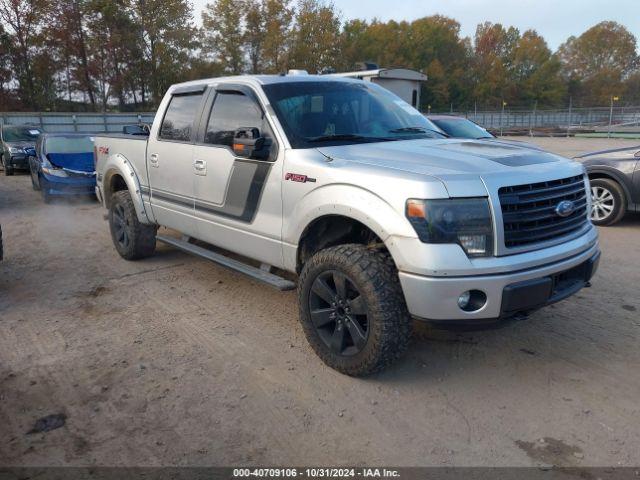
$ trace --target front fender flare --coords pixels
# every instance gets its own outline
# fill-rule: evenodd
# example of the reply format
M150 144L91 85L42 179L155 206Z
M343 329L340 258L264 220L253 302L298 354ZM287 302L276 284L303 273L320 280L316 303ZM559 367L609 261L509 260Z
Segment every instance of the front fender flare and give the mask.
M283 238L285 245L284 263L288 268L295 270L298 244L307 227L318 218L335 215L351 218L361 223L370 229L383 241L393 257L395 245L390 241L390 237L402 237L417 238L415 231L406 218L395 208L383 199L371 191L351 185L333 184L315 189L297 202L287 219L283 227Z

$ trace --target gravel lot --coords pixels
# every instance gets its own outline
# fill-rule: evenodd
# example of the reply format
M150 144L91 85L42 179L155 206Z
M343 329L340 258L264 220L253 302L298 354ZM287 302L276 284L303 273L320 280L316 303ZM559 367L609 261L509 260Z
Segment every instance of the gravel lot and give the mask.
M0 465L342 465L346 464L423 465L640 465L640 441L640 300L637 293L640 267L640 216L630 216L618 226L600 230L604 257L592 288L503 329L479 332L450 333L419 326L407 356L387 372L365 379L352 379L326 368L308 347L297 320L295 292L281 293L202 260L161 245L155 258L127 263L116 255L100 208L94 201L43 203L26 174L0 178L0 219L5 239L5 259L0 268ZM566 154L634 143L597 139L532 139L551 150ZM48 432L27 434L39 418L52 414L66 414L66 425Z

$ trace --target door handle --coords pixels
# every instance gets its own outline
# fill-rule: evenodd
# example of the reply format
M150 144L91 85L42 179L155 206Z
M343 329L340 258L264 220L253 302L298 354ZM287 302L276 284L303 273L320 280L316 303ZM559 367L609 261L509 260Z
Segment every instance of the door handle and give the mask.
M196 172L196 174L201 175L206 175L206 160L197 159L195 160L194 161L194 168Z
M157 154L153 153L155 154L151 154L149 158L149 163L154 167L158 167L158 161L159 159L158 154Z

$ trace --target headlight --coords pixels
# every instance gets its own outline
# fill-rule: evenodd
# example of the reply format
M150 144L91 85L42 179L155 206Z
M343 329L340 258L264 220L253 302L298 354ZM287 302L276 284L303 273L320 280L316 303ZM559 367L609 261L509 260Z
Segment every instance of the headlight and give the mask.
M487 198L462 198L460 199L425 200L409 199L406 205L406 215L422 242L429 243L447 244L455 243L460 245L469 257L484 257L492 255L493 247L493 227L489 204Z
M24 153L24 149L20 147L10 147L10 153Z
M43 166L42 169L43 173L54 176L61 177L68 177L68 176L67 172L62 169L58 168L48 167Z

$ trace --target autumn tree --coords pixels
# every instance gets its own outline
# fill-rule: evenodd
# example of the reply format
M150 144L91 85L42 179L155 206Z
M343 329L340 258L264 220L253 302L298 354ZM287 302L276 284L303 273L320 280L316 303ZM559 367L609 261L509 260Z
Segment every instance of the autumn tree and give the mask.
M517 41L513 49L511 61L511 81L515 90L510 100L527 105L532 105L535 101L544 106L557 105L562 101L566 90L560 73L561 65L557 56L552 54L544 39L533 30L527 30Z
M192 6L188 0L131 0L131 17L135 24L142 55L131 67L136 69L138 73L138 84L140 91L142 105L146 103L150 97L152 102L158 103L170 85L180 81L189 63L192 52L197 44L195 40L196 29L193 23Z
M222 67L225 73L237 75L244 72L246 61L244 50L245 38L243 21L244 2L240 0L217 0L213 3L207 4L202 14L203 51L213 57ZM254 10L257 4L253 2Z
M10 88L10 84L13 78L10 66L10 36L4 31L4 27L0 23L0 111L7 110L11 107L13 103L11 97Z
M337 12L332 4L325 3L320 0L300 0L296 10L289 64L290 68L304 69L312 73L316 73L328 67L334 67L339 58L340 32L341 23Z
M264 36L262 46L263 68L265 73L278 73L286 71L288 63L288 59L291 41L292 24L294 16L294 10L289 0L263 0L262 10L264 15Z
M39 94L33 66L35 57L39 48L39 38L41 33L42 21L46 16L47 3L43 0L0 0L0 20L3 24L7 35L5 44L9 50L18 86L18 93L25 106L36 110L42 106L38 98Z
M613 21L604 21L592 27L578 37L570 37L559 49L559 56L561 60L563 73L568 82L572 85L572 94L581 98L583 102L592 103L607 104L611 95L622 94L622 81L638 69L638 60L636 37L623 26Z
M519 30L513 27L506 28L499 24L494 24L486 22L477 26L474 41L473 72L473 81L474 85L473 94L474 100L481 104L497 106L505 99L511 99L515 97L514 87L510 79L512 71L514 50L520 37Z

